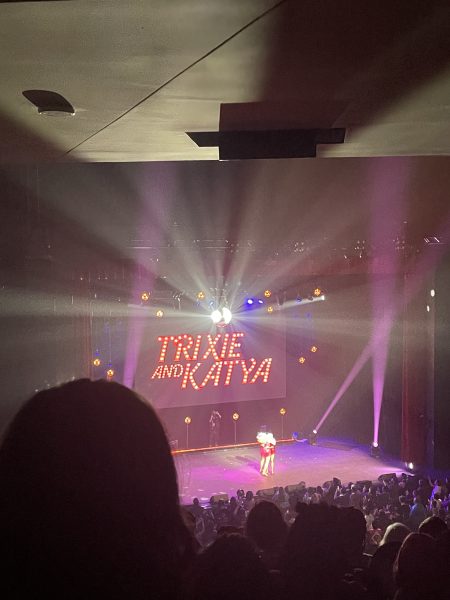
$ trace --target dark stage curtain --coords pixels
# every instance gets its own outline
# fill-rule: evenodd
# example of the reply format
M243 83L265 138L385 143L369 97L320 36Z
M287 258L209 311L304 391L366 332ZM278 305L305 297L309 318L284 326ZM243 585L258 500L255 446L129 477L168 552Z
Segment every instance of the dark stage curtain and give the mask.
M421 465L426 464L427 407L428 383L429 366L428 362L429 330L428 332L425 292L416 293L411 301L407 302L411 294L411 276L406 274L404 280L404 299L405 297L403 320L403 356L402 375L403 379L402 392L402 448L401 452L402 460Z

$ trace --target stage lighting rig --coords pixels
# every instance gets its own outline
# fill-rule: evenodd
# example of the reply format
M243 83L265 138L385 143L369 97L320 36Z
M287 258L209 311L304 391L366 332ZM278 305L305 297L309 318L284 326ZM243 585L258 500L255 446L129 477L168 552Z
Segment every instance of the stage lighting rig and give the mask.
M318 433L316 429L313 429L312 433L308 435L308 443L313 446L317 445L318 441Z
M378 444L379 443L375 441L373 442L372 442L370 450L370 456L374 458L379 458L380 456L380 449Z
M229 308L225 307L220 308L222 309L217 309L212 312L210 316L213 322L219 327L223 327L227 325L231 322L232 318L232 314Z

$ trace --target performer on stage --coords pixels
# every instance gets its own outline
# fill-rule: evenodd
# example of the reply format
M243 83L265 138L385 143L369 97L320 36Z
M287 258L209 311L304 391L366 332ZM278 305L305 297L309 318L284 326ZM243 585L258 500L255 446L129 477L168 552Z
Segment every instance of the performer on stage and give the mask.
M275 452L276 440L272 433L260 432L257 435L257 440L260 445L260 454L261 458L260 463L260 473L264 476L269 476L269 464L271 468L271 474L274 475L274 466Z
M264 476L268 476L268 469L270 458L270 446L268 443L268 434L265 432L259 432L256 439L260 445L260 458L261 456L260 465L260 473Z
M209 442L209 446L218 446L219 444L220 431L221 415L217 410L212 410L212 412L209 420L210 436Z
M267 440L267 444L269 445L270 456L269 458L271 470L271 473L273 476L274 472L275 448L276 444L276 440L271 432L270 434L269 432ZM268 469L268 465L267 465L267 471Z

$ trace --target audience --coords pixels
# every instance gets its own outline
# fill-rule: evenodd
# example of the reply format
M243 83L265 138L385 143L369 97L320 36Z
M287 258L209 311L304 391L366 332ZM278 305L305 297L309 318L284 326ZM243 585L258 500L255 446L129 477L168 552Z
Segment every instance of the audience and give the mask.
M239 489L230 501L218 500L202 506L197 497L189 508L179 506L176 472L165 433L153 409L136 394L115 382L79 380L36 394L18 413L3 437L0 452L0 558L3 569L3 594L5 598L61 597L66 598L186 598L191 600L264 598L289 600L300 595L312 600L410 600L442 597L449 586L449 481L391 475L372 481L342 483L336 478L316 487L307 487L304 481L284 488L278 487L266 496Z

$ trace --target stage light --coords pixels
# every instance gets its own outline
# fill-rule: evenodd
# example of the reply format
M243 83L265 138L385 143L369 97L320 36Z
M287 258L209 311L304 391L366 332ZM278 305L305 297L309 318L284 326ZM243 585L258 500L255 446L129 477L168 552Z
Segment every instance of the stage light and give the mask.
M203 291L199 291L197 295L197 299L200 300L204 300L205 298L205 293Z
M221 327L230 323L232 319L232 314L229 308L224 307L221 309L217 309L212 312L210 316L213 322L217 325Z
M281 416L281 439L284 439L284 418L286 413L286 409L283 407L281 408L280 408L279 412Z
M432 289L430 291L430 296L434 298L435 296L435 291L436 290Z
M230 310L226 307L224 307L223 306L222 311L223 320L225 324L229 324L230 323L232 318L232 314Z
M322 295L322 291L318 286L314 291L313 293L315 297L318 297Z
M268 289L264 291L264 295L266 298L270 298L272 294L270 290L269 291Z
M234 422L233 424L234 426L234 443L237 444L237 422L239 418L239 413L235 412L234 414L233 412L232 418Z
M213 322L217 324L218 323L220 322L222 318L222 314L221 311L217 310L214 310L210 315Z
M379 442L374 441L371 446L370 451L370 456L374 458L379 458L380 456L380 449L378 443Z
M302 357L299 357L298 361L300 364L304 364L306 362L306 358L304 356L300 356Z
M258 303L262 305L263 303L264 305L264 301L262 299L258 299Z
M93 366L97 367L101 365L101 361L99 357L95 357L92 362Z
M164 314L163 310L160 309L156 311L156 317L161 318L165 315Z
M141 295L141 299L143 302L147 302L150 298L150 292L144 291Z
M408 462L404 464L406 465L404 466L406 466L408 470L413 471L414 469L414 463L412 462Z
M110 379L113 377L114 377L115 372L113 368L109 368L106 372L107 378Z
M313 353L317 352L318 349L317 346L313 345L310 349L311 352Z
M431 311L429 310L431 310L429 305L427 303L426 307L426 311L429 312Z
M246 301L247 305L253 305L254 301L252 298L248 298Z
M267 308L267 312L270 313L272 313L274 310L273 306L268 306Z
M186 425L186 449L190 448L189 447L189 426L191 422L191 418L190 416L186 416L184 420L184 421Z
M310 435L308 437L308 443L313 446L317 445L318 439L317 441L318 433L316 429L314 429Z

